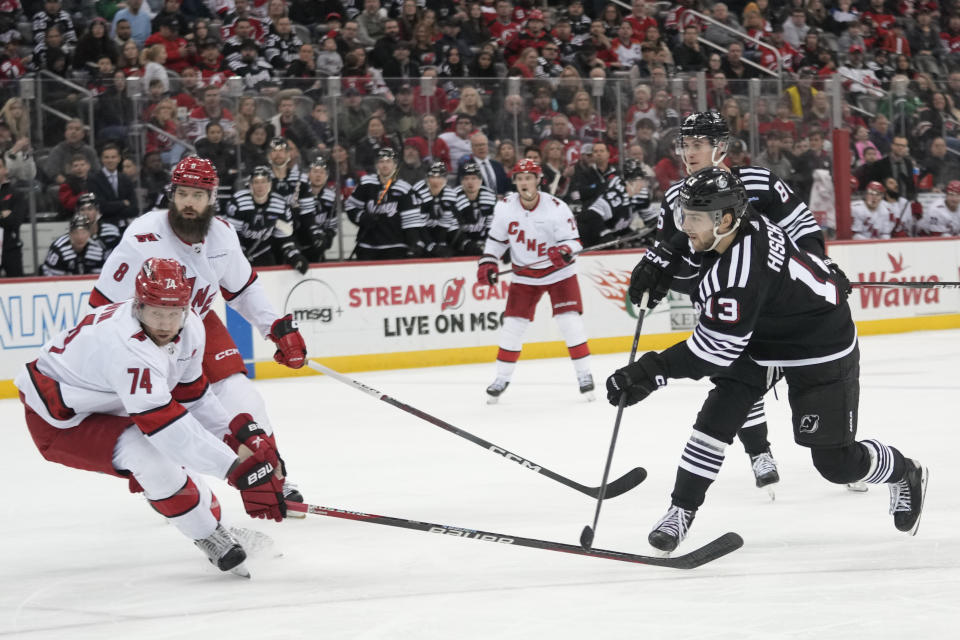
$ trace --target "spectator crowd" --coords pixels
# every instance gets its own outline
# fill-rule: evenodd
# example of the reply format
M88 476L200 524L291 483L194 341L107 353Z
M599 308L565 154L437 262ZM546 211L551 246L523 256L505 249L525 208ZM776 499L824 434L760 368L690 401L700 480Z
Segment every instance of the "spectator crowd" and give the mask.
M511 170L519 159L540 161L543 190L570 203L595 239L654 221L656 199L683 173L673 145L678 124L701 105L721 112L733 133L726 164L768 166L808 201L827 232L834 233L832 129L848 129L855 190L854 233L863 238L960 233L960 140L960 2L915 0L633 1L631 7L589 0L127 0L0 0L0 276L22 275L19 230L26 218L26 198L36 197L38 210L67 221L68 233L55 241L42 269L51 275L94 272L132 218L163 201L170 167L188 153L211 159L220 174L219 209L237 228L253 263L302 265L327 258L475 255L497 198L512 190ZM356 247L333 251L342 211L358 230ZM372 229L391 203L402 213L389 233ZM842 118L835 122L829 101L832 76L842 91ZM254 218L292 226L289 235L252 228ZM761 79L761 93L750 93L752 79Z

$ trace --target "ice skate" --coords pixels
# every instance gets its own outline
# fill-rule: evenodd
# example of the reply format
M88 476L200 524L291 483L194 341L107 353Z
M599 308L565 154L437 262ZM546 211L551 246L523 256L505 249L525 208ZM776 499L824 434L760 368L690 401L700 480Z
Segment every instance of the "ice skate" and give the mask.
M868 491L868 487L866 483L861 481L851 483L847 483L846 487L848 491L860 493L866 492Z
M901 481L888 484L890 491L890 512L894 517L894 522L897 529L914 536L918 529L926 492L928 479L928 469L919 465L915 460L906 459L906 471Z
M213 533L206 538L194 541L194 544L206 554L210 562L216 566L222 571L227 571L248 579L250 575L243 563L247 556L242 546L238 541L222 524L218 524Z
M488 386L486 390L487 398L487 404L496 404L498 401L500 396L509 385L508 379L497 377L493 383Z
M765 488L771 500L775 500L775 493L773 485L779 482L780 478L778 472L776 462L769 449L756 455L751 455L750 458L757 488Z
M592 374L588 372L583 374L578 374L578 381L580 393L588 401L594 401L595 399L594 391L595 387Z
M680 542L684 540L694 519L696 510L688 510L672 505L667 513L655 526L648 536L648 543L660 551L668 554L676 549Z

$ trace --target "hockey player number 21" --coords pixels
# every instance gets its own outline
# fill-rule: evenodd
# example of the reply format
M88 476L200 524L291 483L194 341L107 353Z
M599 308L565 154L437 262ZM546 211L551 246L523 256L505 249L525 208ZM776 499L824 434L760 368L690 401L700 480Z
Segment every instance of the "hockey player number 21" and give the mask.
M136 394L138 386L143 389L145 389L147 394L152 393L152 386L150 372L149 368L140 369L138 368L128 368L126 371L132 375L132 379L130 393L132 395Z
M805 267L795 260L791 260L789 264L789 274L793 280L797 280L808 286L814 293L822 297L829 303L834 305L838 305L838 299L836 286L831 281L821 281Z

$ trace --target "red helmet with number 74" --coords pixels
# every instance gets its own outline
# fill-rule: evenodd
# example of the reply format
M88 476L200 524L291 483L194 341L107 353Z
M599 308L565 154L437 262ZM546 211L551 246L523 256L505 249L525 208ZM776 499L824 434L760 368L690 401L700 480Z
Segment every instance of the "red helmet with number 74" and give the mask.
M208 159L196 157L186 157L179 162L171 173L171 187L182 186L198 188L215 193L218 187L219 181L216 169Z
M540 166L536 161L529 159L522 159L516 163L513 169L513 176L522 173L531 173L539 177L542 175L542 170Z
M189 307L192 290L186 278L184 266L175 260L162 258L149 258L143 263L135 281L135 300L144 305L162 307Z

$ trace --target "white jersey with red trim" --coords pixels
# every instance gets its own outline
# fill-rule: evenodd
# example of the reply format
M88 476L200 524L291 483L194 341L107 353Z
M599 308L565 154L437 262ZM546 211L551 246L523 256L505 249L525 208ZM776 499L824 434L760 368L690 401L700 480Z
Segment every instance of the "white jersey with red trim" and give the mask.
M916 235L927 236L947 236L960 234L960 207L955 211L951 211L947 206L944 198L936 202L927 205L921 218L916 223L915 229Z
M266 336L272 324L279 316L268 299L242 250L235 229L224 219L215 216L204 242L191 245L180 239L170 227L167 209L154 209L133 220L126 230L120 243L110 255L90 297L90 303L93 307L133 298L136 275L145 260L152 257L175 259L185 266L187 278L192 288L192 306L202 318L207 314L219 290L229 305Z
M498 259L509 249L513 269L512 282L530 285L549 285L577 274L574 260L561 267L555 267L547 256L547 250L552 246L566 245L572 253L580 252L582 246L573 213L563 201L541 191L539 201L533 209L529 210L523 206L517 193L511 193L495 206L491 225L485 245L484 254Z
M211 390L202 369L206 333L202 321L194 311L188 312L182 331L173 342L161 348L147 336L134 314L135 300L100 307L85 317L78 325L55 336L42 347L39 357L22 368L14 380L26 404L50 425L59 428L74 428L93 413L128 416L160 451L189 469L223 478L237 455L221 440L228 430L230 418Z
M851 209L851 230L853 239L889 239L894 227L894 223L891 217L891 210L886 201L880 201L875 209L870 209L864 200L852 202Z

